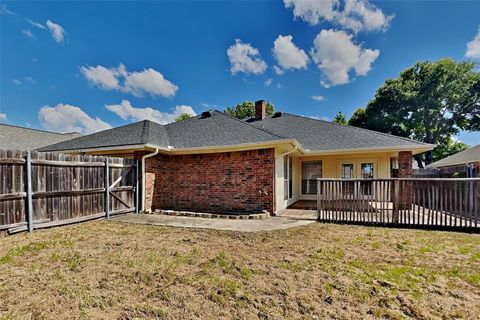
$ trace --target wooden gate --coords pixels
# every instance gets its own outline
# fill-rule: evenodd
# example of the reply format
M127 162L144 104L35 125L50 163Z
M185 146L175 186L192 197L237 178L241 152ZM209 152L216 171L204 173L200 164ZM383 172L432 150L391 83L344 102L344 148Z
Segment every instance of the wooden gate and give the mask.
M393 179L318 179L317 207L319 221L415 227L449 229L466 229L480 231L480 178L459 179L437 178L400 178Z
M7 230L11 233L61 225L102 218L108 218L112 215L130 212L134 211L137 203L138 173L135 161L129 159L45 153L0 150L0 230Z

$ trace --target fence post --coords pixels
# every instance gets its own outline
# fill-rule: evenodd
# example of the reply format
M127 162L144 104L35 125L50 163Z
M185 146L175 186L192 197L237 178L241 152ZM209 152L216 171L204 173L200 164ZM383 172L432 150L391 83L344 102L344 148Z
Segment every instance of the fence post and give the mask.
M31 151L27 151L26 169L27 173L27 218L28 230L29 232L33 232L33 211L32 192L32 172L31 168L32 162L31 155Z
M110 158L106 157L105 162L104 185L105 187L105 194L104 207L107 221L110 217L110 213L109 202L110 194L109 175L109 159Z
M135 213L139 213L139 163L138 159L136 160L135 161Z
M400 193L400 181L397 179L395 179L393 185L394 190L393 195L393 222L395 223L399 223L399 209L400 199L399 201Z

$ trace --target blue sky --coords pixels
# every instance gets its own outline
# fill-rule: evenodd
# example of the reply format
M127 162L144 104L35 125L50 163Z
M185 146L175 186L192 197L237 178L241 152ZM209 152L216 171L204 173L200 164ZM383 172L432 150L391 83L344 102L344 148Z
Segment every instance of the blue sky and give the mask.
M356 108L365 106L386 78L398 76L399 72L417 61L451 57L458 60L480 59L480 2L437 2L399 1L369 2L365 0L308 2L287 0L259 2L112 2L0 2L0 122L58 131L77 131L87 133L147 118L164 123L171 121L180 112L201 112L212 107L221 110L242 101L264 99L273 102L278 110L314 117L332 119L338 110L350 115ZM461 134L460 139L470 144L478 144L480 133Z

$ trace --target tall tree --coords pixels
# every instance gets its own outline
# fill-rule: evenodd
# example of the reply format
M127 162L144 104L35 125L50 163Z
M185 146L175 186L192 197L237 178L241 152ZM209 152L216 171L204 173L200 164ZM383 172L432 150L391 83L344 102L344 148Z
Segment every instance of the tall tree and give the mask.
M175 122L176 122L188 119L192 117L192 115L188 113L183 113L179 115L175 120Z
M250 101L245 101L243 102L238 104L234 107L227 107L225 111L225 113L235 118L242 119L253 117L255 116L255 103ZM273 115L274 111L274 106L271 102L266 102L266 111L267 115Z
M348 124L411 138L428 143L437 144L445 150L449 150L448 142L452 148L451 137L463 130L473 131L480 130L480 73L475 70L476 64L469 62L456 62L451 59L445 58L435 62L425 61L417 63L413 66L401 72L399 78L386 80L384 85L378 89L373 100L368 103L365 109L361 111L357 110ZM434 159L434 154L431 150L425 154L425 163L430 164ZM417 156L417 160L421 166L421 157Z
M469 146L462 142L458 141L455 140L448 136L447 141L446 141L439 143L437 147L433 150L433 161L437 161L454 154L462 151L468 148L468 147Z
M348 122L347 118L343 112L339 111L334 118L333 121L335 123L346 125L348 124Z

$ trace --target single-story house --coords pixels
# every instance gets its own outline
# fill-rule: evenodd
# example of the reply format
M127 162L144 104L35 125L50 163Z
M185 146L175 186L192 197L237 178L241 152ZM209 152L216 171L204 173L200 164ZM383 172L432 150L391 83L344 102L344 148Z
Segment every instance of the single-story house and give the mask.
M69 133L58 133L35 129L5 124L0 124L0 149L9 150L34 150L46 146L68 140L82 136L80 134L75 132Z
M428 167L437 168L439 171L440 176L452 176L458 174L467 177L480 177L480 145L472 147L430 164Z
M198 116L178 122L163 125L147 120L103 131L45 147L40 151L48 151L129 157L141 160L144 185L142 204L145 210L164 209L210 212L268 212L274 214L299 200L316 199L317 178L386 178L394 176L407 177L412 175L412 155L430 150L435 146L429 144L368 130L280 112L267 117L265 101L256 101L256 116L250 119L240 120L231 117L220 111L207 111Z

